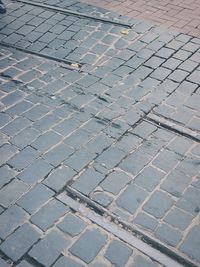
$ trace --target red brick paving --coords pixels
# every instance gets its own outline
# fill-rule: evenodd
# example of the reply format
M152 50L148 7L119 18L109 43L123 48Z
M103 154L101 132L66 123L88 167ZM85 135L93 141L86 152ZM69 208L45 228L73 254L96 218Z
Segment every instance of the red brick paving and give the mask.
M100 0L80 0L83 2L94 5L109 9L134 18L145 19L153 21L168 28L175 30L195 36L200 37L200 0Z

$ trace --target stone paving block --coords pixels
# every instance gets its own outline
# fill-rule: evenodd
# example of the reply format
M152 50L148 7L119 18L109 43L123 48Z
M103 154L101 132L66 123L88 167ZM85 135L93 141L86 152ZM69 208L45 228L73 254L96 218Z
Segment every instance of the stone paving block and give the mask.
M1 267L10 267L10 266L7 262L0 258L0 263Z
M76 173L71 169L70 168L65 166L61 166L61 167L56 169L55 171L51 172L51 173L43 182L43 183L57 192L63 188L73 177Z
M182 194L185 189L189 186L191 180L192 179L180 171L173 170L165 179L162 183L160 187L169 193L177 197L181 197Z
M104 176L98 172L91 168L87 170L82 174L80 176L72 185L72 187L84 194L87 195L89 195L96 187L104 178Z
M93 193L91 197L91 199L98 203L99 204L104 207L108 207L111 203L113 200L113 198L108 195L107 194L103 192L98 192L100 193L96 192L98 193Z
M149 191L153 191L160 182L164 176L164 173L156 169L151 166L148 167L146 167L139 175L138 174L134 180L134 183L144 188Z
M10 182L10 180L17 176L17 172L11 168L7 165L3 165L0 169L0 178L1 176L0 183L0 188L6 184Z
M181 237L181 232L171 227L166 224L163 224L157 228L155 234L159 239L163 241L172 246L176 246L180 241L182 236Z
M118 267L121 267L125 266L128 260L132 253L132 249L130 248L126 245L120 241L114 239L108 247L105 253L105 258L106 258L113 264Z
M33 162L39 157L39 152L31 147L29 146L28 146L22 150L8 161L8 164L13 167L13 168L17 170L21 170L25 168Z
M58 261L56 261L56 263L52 266L55 267L60 267L64 266L71 267L81 267L85 266L83 264L76 261L75 260L68 257L61 257L61 259L60 257Z
M164 80L170 75L171 71L169 69L162 67L158 67L152 74L151 72L151 77L152 77L156 79L161 80L161 81Z
M143 257L139 255L140 256L136 256L135 260L134 258L134 262L131 266L130 264L130 267L156 267L160 266L156 263L151 261L150 260Z
M22 197L25 192L29 189L28 185L17 179L15 179L10 182L10 183L3 187L0 191L0 204L4 207L6 208L15 203L18 199ZM12 194L9 193L12 192Z
M161 191L156 191L150 198L147 202L143 207L144 210L150 214L157 218L162 218L165 214L172 206L174 202L172 198L170 197L165 193Z
M168 78L176 82L180 83L186 79L186 78L189 74L189 73L183 70L176 69L176 70L173 71L173 72Z
M13 115L22 115L20 114L31 108L33 105L32 103L25 100L22 100L22 101L7 109L6 108L6 113L13 117L15 116Z
M141 148L135 151L130 155L126 158L124 159L120 165L120 168L125 171L129 172L133 174L136 174L140 171L150 162L151 158L151 156L147 154L144 154Z
M54 194L54 192L45 186L41 184L38 184L22 197L17 203L20 206L24 209L31 214L35 212L51 198Z
M125 156L125 152L115 147L110 147L97 158L96 161L100 163L105 165L108 168L112 168L118 164L123 158Z
M32 164L22 172L18 175L18 178L26 183L31 185L41 181L42 180L49 174L53 167L49 164L43 160L41 159L36 160L38 161L33 162L33 164Z
M116 202L118 206L126 210L131 213L134 213L136 210L141 204L145 199L147 196L147 192L141 188L133 184L130 184L126 189L117 199Z
M151 217L145 213L142 212L138 214L134 220L133 223L135 223L141 226L146 229L154 231L157 226L158 222L152 217Z
M22 149L24 148L35 140L40 134L41 133L37 130L33 128L30 127L25 129L18 134L11 138L10 142L16 146Z
M190 257L197 260L198 261L200 261L199 249L200 243L200 235L199 237L200 232L199 225L195 225L191 230L186 237L186 238L182 243L180 247L180 250L185 253Z
M45 115L47 112L48 114L49 109L45 106L41 104L39 104L35 106L28 111L23 114L25 117L33 121L34 121Z
M15 135L24 129L30 126L31 122L27 119L22 117L18 117L2 128L2 131L10 136L14 136Z
M17 265L15 266L20 267L32 267L32 265L26 261L24 260L22 261Z
M52 131L49 131L45 133L37 138L31 145L38 150L44 153L44 152L48 150L55 145L61 141L62 137L58 134Z
M19 100L23 99L25 95L24 93L18 90L17 90L13 92L12 92L1 99L1 101L5 106L9 106L15 104L13 103L19 102Z
M56 200L53 200L49 202L44 206L35 214L31 217L31 222L36 225L41 229L44 231L45 231L49 228L61 217L70 210L69 209L69 208L60 202Z
M171 151L165 149L160 152L153 162L153 166L154 165L158 167L164 171L167 172L173 168L181 159L181 156L178 155Z
M35 245L33 247L29 252L28 254L38 262L46 266L51 266L62 252L63 252L70 243L70 241L63 236L58 230L53 230L50 232L42 239Z
M120 190L124 188L126 185L131 179L128 175L122 172L118 171L115 171L113 172L107 176L104 180L100 185L103 189L116 195L120 192Z
M73 155L74 150L70 147L62 143L62 144L59 145L55 147L45 154L43 156L45 160L51 164L56 167L57 166L62 162L68 158L72 153Z
M57 226L59 229L73 237L78 235L85 229L86 225L86 223L80 218L72 214L67 214L64 218Z
M22 209L19 207L15 205L12 206L6 210L5 211L4 213L0 215L0 236L3 240L4 239L9 235L17 228L23 224L28 218L28 214Z
M173 226L181 230L185 230L185 228L187 228L191 222L193 218L190 214L185 212L180 209L176 208L175 208L172 210L165 216L164 221Z
M63 136L67 136L68 135L75 130L78 126L78 122L75 120L70 118L68 119L67 119L63 121L57 125L53 128L55 131Z
M85 148L82 148L76 152L68 159L64 161L64 164L69 167L70 167L76 171L78 172L92 161L96 157L96 153L93 152Z
M105 244L107 239L107 236L99 231L98 229L92 229L90 230L86 230L81 236L73 245L69 250L72 254L76 256L88 264L95 258L101 249ZM87 246L84 245L87 243Z
M19 228L11 235L0 245L0 249L10 258L14 261L16 261L22 257L29 249L39 238L40 237L40 233L36 230L30 224L26 223Z
M11 119L11 117L5 113L1 113L0 116L0 127L2 127L8 123Z

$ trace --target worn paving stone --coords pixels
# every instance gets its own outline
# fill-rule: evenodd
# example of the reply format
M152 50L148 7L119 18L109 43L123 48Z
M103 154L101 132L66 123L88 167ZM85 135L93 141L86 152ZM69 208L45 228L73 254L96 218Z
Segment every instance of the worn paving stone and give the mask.
M54 192L45 186L41 184L38 184L20 199L17 203L17 204L23 208L28 212L31 214L35 212L37 210L54 195Z
M54 200L52 200L44 206L35 214L31 217L31 222L36 225L41 229L44 231L45 231L49 228L62 216L69 210L67 207L58 201Z
M79 234L83 231L86 226L86 225L83 220L78 217L71 214L69 214L64 217L64 218L57 226L58 228L64 232L68 233L69 235L73 237Z
M40 263L44 265L49 266L53 264L58 257L70 243L70 241L63 237L61 233L57 230L53 230L50 232L42 239L35 245L33 247L29 252L29 255Z
M101 233L100 231L96 229L91 229L93 230L86 230L86 231L73 245L69 250L72 254L78 257L88 264L95 258L101 249L105 244L107 239L107 237L106 235ZM87 246L84 245L87 243Z
M158 218L162 218L165 214L170 208L173 204L173 199L167 195L167 194L160 191L156 191L145 205L144 205L143 209L154 216L154 217ZM159 202L159 206L158 204Z
M9 257L14 261L16 261L22 257L35 242L39 239L40 235L38 231L33 228L30 224L26 223L19 228L11 235L0 245L0 249Z
M5 211L4 213L0 215L1 220L0 221L0 236L3 240L4 239L15 230L19 226L23 224L28 217L26 212L22 209L19 207L15 205L13 205L13 206L6 210Z
M105 253L105 257L113 264L120 267L125 265L132 253L132 252L131 248L130 248L123 243L117 240L113 240L112 242L107 249Z

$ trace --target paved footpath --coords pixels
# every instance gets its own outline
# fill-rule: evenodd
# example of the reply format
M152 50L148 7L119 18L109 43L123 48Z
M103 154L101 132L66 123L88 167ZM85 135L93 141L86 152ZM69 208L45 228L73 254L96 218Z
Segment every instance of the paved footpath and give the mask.
M49 1L24 3L7 1L7 14L0 17L0 166L0 266L34 267L59 266L75 267L84 266L100 267L107 266L145 267L178 266L195 267L200 266L200 118L200 39L178 32L170 31L151 22L134 19L79 2L69 1Z

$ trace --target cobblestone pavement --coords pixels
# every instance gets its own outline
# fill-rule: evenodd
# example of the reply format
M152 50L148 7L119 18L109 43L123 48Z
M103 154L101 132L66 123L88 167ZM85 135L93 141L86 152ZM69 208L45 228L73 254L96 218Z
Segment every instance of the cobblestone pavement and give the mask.
M127 1L119 0L105 0L101 1L95 0L83 0L85 3L98 6L104 8L132 17L140 19L144 19L151 20L158 24L168 28L171 30L178 30L181 32L195 36L200 38L200 5L199 0L161 0L131 0Z
M166 30L149 22L130 19L120 15L113 23L114 13L71 1L57 2L57 6L64 8L68 7L72 11L85 12L95 18L72 14L16 2L8 2L8 13L0 18L0 109L0 166L0 265L25 267L34 266L93 266L157 267L162 266L200 266L200 179L200 135L199 101L200 71L200 39L176 32ZM54 60L48 59L52 55Z

